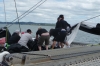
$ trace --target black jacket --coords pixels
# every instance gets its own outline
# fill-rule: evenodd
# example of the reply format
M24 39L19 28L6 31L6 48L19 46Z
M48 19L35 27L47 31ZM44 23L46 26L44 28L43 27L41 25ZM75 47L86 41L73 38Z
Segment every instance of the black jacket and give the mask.
M68 24L65 20L61 20L56 23L56 27L54 28L58 28L65 29L67 30L67 27L71 28L70 24Z
M9 38L8 43L9 44L13 44L18 43L18 42L20 38L20 36L16 33L15 33Z

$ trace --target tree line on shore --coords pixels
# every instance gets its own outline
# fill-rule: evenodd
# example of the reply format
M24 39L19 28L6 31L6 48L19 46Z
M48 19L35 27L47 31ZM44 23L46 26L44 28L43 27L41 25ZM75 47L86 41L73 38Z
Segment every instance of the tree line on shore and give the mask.
M29 22L0 22L0 24L19 24L20 23L22 25L38 25L51 26L55 26L55 24L53 23L41 23Z

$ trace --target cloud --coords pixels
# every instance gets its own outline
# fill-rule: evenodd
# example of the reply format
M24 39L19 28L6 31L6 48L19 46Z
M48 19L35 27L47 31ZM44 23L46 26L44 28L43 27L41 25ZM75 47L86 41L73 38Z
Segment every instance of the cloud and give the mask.
M90 18L95 16L99 15L100 11L100 1L98 0L94 1L96 0L48 0L45 2L40 6L35 9L25 17L20 20L21 21L27 21L38 22L38 23L40 22L45 23L43 22L48 23L56 23L57 18L60 14L64 14L65 18L65 19L68 23L73 24L77 23ZM46 0L16 0L17 8L19 16L29 9L33 6L40 1L42 1L42 2ZM16 17L16 13L15 4L13 0L5 0L5 4L7 17L7 21L11 21L15 19ZM3 1L0 1L0 19L1 21L5 21L4 10L4 6ZM91 21L89 22L100 22L100 19L98 18L90 20L87 22Z

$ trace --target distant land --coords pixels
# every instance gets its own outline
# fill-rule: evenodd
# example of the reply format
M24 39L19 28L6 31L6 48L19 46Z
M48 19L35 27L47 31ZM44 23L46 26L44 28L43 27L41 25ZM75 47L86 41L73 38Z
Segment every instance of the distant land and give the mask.
M55 24L51 23L40 23L30 22L12 22L14 23L10 22L0 22L0 24L19 24L20 23L20 25L37 25L50 26L55 26Z

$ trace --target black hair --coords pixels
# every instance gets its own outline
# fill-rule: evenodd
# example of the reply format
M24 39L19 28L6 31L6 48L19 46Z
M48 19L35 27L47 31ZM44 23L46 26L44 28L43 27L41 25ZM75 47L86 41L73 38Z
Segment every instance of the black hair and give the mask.
M27 29L27 32L33 32L29 29Z
M50 36L54 35L53 34L54 29L51 28L49 32Z
M60 14L62 15L59 15L59 18L64 18L64 15Z

